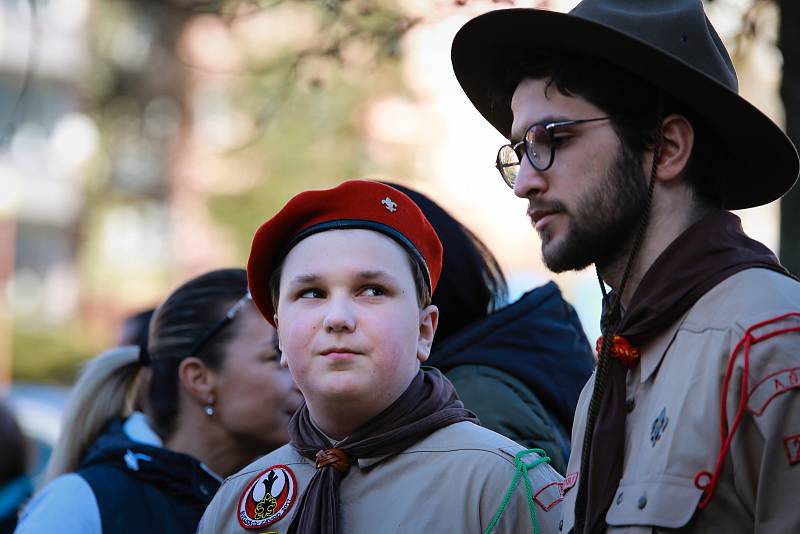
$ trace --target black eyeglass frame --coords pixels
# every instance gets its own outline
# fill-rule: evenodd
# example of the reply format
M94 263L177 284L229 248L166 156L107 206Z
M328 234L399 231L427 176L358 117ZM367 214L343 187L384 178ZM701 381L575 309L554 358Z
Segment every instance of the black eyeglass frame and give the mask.
M495 166L500 173L503 180L509 187L513 189L516 178L512 181L508 179L504 170L505 168L517 166L521 165L522 161L521 155L517 151L520 146L524 144L524 152L530 164L537 170L541 172L548 170L554 163L556 150L554 134L555 129L559 127L576 125L604 120L610 120L617 117L611 116L603 116L594 118L559 121L544 123L533 123L526 130L521 141L513 144L509 143L501 146L497 153ZM531 154L531 144L528 139L528 135L535 126L543 126L548 136L550 148L549 160L546 166L540 167L534 162L534 158ZM510 163L501 163L501 154L506 147L510 148L512 152L516 154L518 161L516 164Z
M247 303L252 301L252 297L249 289L244 296L237 301L234 305L229 308L223 318L216 323L213 327L194 344L188 355L189 356L196 356L202 347L212 338L216 335L236 317L241 310Z

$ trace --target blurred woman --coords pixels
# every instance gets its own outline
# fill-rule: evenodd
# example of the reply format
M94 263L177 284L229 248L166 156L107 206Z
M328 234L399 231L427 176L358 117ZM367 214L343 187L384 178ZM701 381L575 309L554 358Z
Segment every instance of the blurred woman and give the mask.
M525 446L542 448L550 455L552 467L564 474L568 457L572 422L579 395L593 368L593 353L574 308L563 299L557 286L552 282L528 292L515 302L507 306L507 285L499 264L488 248L469 230L428 197L406 187L390 184L405 193L417 203L438 234L444 249L443 274L432 300L441 313L431 355L426 364L439 368L451 380L465 406L477 414L483 426L502 434Z
M17 532L25 534L57 526L59 532L90 534L105 532L192 533L223 478L288 441L287 424L301 400L288 372L282 368L274 329L259 315L250 298L244 269L223 269L204 274L182 285L157 308L151 320L147 352L133 345L112 349L88 362L74 388L60 438L45 475L48 484L23 511ZM147 378L146 413L131 412L141 378Z

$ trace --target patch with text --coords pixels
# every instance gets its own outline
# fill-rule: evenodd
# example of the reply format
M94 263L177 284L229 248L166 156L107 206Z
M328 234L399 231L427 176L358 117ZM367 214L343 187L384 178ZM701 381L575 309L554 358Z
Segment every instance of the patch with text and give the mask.
M237 517L240 525L247 529L255 529L275 523L286 516L294 503L297 495L297 485L295 476L291 469L284 465L275 465L268 468L256 476L241 495L237 509Z
M800 367L794 367L781 370L771 374L757 383L751 390L749 394L747 403L748 407L748 411L757 416L762 415L769 404L774 398L781 394L796 388L800 387Z

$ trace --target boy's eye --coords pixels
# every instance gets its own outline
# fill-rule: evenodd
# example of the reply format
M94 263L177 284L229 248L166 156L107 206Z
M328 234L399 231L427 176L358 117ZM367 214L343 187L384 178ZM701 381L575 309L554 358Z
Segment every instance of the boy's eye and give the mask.
M314 288L310 288L308 289L304 289L298 292L298 298L314 299L319 298L324 298L324 294L321 290Z
M362 290L362 296L373 297L382 296L386 294L386 292L383 288L374 286L368 286Z

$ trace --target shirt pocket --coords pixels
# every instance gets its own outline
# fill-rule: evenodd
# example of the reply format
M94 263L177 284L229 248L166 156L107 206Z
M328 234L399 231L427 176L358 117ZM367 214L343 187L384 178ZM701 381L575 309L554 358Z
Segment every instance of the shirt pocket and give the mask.
M695 487L693 479L666 475L658 475L642 479L627 481L623 480L616 492L606 517L610 532L624 531L625 527L644 526L659 528L679 528L685 526L693 516L703 492Z

